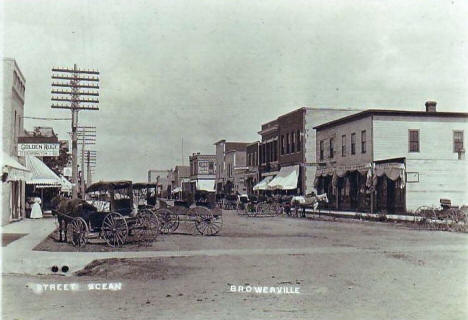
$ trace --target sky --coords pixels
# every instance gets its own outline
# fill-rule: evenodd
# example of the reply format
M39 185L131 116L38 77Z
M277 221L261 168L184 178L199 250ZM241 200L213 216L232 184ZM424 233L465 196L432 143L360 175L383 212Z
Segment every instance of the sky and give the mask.
M261 139L258 134L261 124L302 106L322 108L384 108L408 110L424 110L425 100L437 100L439 111L468 111L468 22L468 1L348 1L258 1L254 0L146 1L80 0L76 1L6 0L1 2L2 54L15 59L26 79L25 117L70 118L69 110L51 109L51 67L73 67L100 70L100 111L80 111L79 125L97 127L97 143L93 148L98 153L95 179L146 181L148 169L169 169L182 163L182 138L184 164L188 166L188 156L195 152L215 154L213 143L221 139L251 142ZM49 121L25 119L26 130L38 126L53 126L61 139L65 139L70 129L69 121Z

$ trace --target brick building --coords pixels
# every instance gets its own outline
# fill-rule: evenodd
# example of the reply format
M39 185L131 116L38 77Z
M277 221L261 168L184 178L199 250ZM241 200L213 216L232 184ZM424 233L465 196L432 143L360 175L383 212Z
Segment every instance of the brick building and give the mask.
M23 123L25 96L25 86L26 80L14 59L10 58L3 58L2 62L3 66L3 73L2 77L3 81L2 134L2 182L1 186L2 202L2 219L1 224L4 225L12 221L25 218L25 182L30 176L30 172L25 166L25 158L18 156L18 138L24 131Z
M280 116L277 119L262 125L262 130L258 132L262 137L262 141L260 145L260 156L259 165L260 179L267 179L268 176L275 176L272 180L268 182L269 187L273 189L292 190L298 194L307 194L314 190L313 184L317 167L315 149L315 133L314 126L345 116L356 113L357 109L339 109L302 107ZM288 185L282 185L282 181L288 181ZM297 181L297 184L290 182Z
M183 190L192 194L194 194L196 190L215 191L216 165L216 155L206 155L198 153L194 153L189 157L190 165L190 183L183 186Z
M427 102L425 111L368 110L317 126L316 156L321 166L317 171L316 186L320 192L327 192L333 208L356 210L370 210L370 203L374 202L374 211L400 212L413 211L422 205L438 205L441 198L447 198L459 205L467 203L468 195L467 188L466 162L464 158L464 133L468 128L468 113L436 112L435 102Z

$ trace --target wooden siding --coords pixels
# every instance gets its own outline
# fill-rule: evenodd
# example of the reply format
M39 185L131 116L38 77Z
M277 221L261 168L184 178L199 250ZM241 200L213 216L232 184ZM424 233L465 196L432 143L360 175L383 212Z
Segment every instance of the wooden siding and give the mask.
M406 185L406 206L408 211L415 211L419 206L426 205L438 206L441 198L451 199L453 205L459 205L468 204L468 190L467 186L468 180L468 172L465 160L417 160L407 159L406 165L408 176L415 177L415 173L419 178L419 182L408 182Z
M342 166L355 165L369 163L372 161L372 145L371 133L372 125L371 116L369 116L358 120L319 130L317 133L316 142L316 156L317 162L323 162L328 164L329 166L332 161L334 166ZM361 131L366 130L366 153L362 153L361 148ZM351 154L351 134L356 133L356 151L354 155ZM329 142L332 137L334 138L334 156L331 160L329 153ZM342 146L342 135L346 135L346 155L342 156L341 148ZM324 141L324 161L320 160L320 141Z
M422 159L457 160L458 154L453 151L453 130L463 130L465 135L464 140L466 150L466 136L468 133L468 123L461 119L458 122L453 119L439 118L437 122L430 118L413 119L413 120L388 117L382 118L375 118L373 122L374 161L403 157L410 159ZM420 146L419 145L420 152L409 152L408 129L415 129L419 130Z

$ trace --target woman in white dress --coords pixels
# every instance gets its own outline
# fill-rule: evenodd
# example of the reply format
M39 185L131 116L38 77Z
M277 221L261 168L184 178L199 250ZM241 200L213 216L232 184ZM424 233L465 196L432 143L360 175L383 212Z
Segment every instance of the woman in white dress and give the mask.
M35 219L42 218L42 211L40 206L41 202L41 199L39 198L35 198L34 200L34 204L32 205L31 216L30 214L31 219Z

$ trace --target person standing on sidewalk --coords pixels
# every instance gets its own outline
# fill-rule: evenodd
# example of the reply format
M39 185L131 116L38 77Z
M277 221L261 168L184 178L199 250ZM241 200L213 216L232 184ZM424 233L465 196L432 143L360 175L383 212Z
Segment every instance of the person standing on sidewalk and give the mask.
M41 199L36 197L34 200L34 204L32 206L31 215L31 219L37 219L42 218L42 211L40 206L41 202Z

